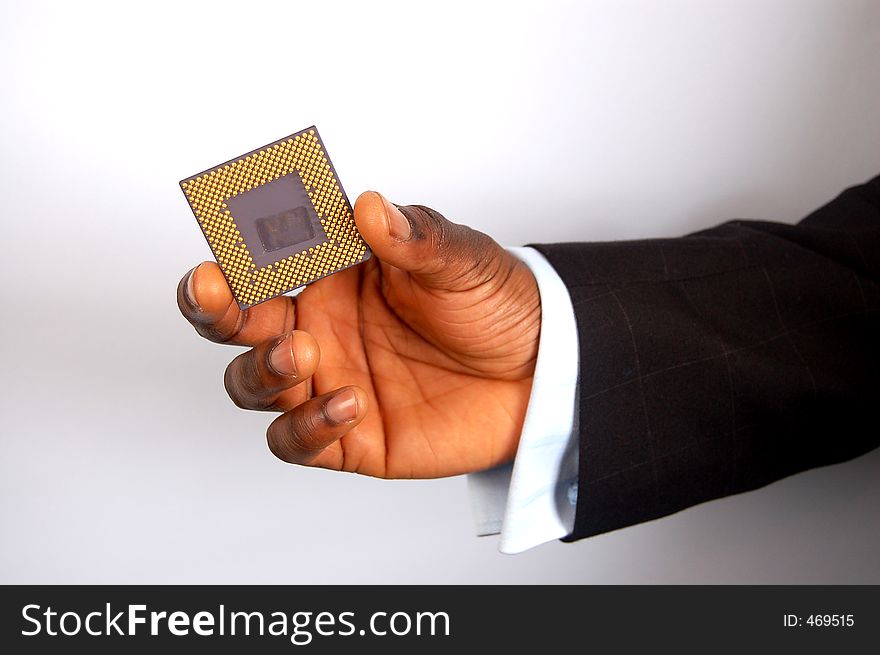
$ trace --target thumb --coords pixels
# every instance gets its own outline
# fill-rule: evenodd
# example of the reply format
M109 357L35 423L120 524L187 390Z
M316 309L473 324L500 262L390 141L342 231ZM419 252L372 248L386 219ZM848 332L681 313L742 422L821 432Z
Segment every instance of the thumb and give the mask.
M451 291L469 289L491 279L505 263L508 253L489 236L472 228L449 221L436 211L420 205L396 206L377 192L369 191L360 195L355 204L354 217L358 229L377 257L383 262L410 273L424 286Z

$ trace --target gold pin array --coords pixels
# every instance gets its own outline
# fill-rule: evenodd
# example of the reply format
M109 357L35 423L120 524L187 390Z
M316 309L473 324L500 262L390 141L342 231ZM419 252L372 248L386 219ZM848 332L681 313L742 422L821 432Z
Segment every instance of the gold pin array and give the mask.
M310 128L236 160L222 165L181 182L181 186L240 307L251 306L363 261L369 257L368 247L355 227L352 209L336 178L315 129ZM327 237L325 242L258 269L226 204L229 199L294 172L299 175Z

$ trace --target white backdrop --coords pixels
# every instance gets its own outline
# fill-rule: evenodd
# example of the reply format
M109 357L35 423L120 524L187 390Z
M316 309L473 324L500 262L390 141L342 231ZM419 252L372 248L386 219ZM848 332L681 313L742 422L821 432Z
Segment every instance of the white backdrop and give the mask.
M735 216L794 221L847 186L880 173L880 3L834 0L529 3L247 2L168 3L0 2L0 213L3 231L0 408L0 582L286 582L880 582L880 454L786 480L759 491L697 507L667 519L568 545L555 542L516 557L498 555L494 538L476 539L472 531L464 479L389 482L283 465L267 452L263 435L270 416L235 409L222 391L222 371L236 350L201 342L178 314L173 296L180 275L210 255L176 181L315 122L351 197L372 187L398 202L420 202L494 235L503 244L679 235Z

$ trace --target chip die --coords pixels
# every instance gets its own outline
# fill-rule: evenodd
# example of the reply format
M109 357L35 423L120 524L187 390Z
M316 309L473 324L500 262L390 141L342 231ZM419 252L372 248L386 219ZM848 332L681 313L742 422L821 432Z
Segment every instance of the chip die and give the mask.
M340 183L317 131L314 126L181 181L180 185L240 308L244 309L364 261L370 257L370 250L355 227L352 207Z

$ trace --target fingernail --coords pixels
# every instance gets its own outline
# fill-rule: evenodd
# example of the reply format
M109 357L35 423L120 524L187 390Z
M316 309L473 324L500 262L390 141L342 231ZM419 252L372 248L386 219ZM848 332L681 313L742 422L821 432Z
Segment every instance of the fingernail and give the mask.
M200 309L199 305L195 298L194 285L194 277L196 272L200 265L192 269L188 275L185 285L184 290L187 300L193 307Z
M348 389L337 394L327 401L325 408L326 416L333 422L338 424L349 422L355 419L357 415L358 407L357 397L355 393L352 389Z
M403 213L392 203L382 196L383 201L389 221L389 232L392 237L399 240L407 240L411 235L411 226L409 221Z
M273 347L269 355L269 363L272 370L276 373L283 376L295 376L297 372L296 361L294 354L293 335L289 335Z

